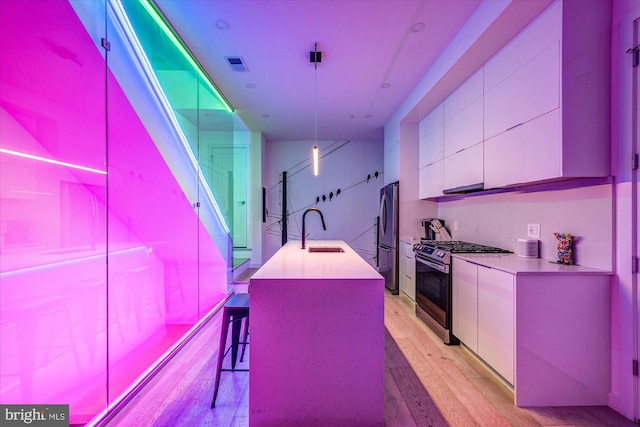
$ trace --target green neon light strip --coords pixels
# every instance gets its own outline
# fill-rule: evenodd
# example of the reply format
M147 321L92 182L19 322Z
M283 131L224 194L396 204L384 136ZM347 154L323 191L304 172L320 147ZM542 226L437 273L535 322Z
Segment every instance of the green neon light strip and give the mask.
M182 42L175 32L164 18L158 8L153 4L151 0L140 0L143 7L156 23L192 66L197 73L202 78L221 101L228 112L232 113L234 110L227 100L217 88L209 76L202 68L196 59Z

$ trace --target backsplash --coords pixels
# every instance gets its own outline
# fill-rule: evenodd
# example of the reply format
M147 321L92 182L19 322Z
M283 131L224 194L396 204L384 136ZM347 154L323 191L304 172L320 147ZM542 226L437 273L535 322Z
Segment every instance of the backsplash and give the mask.
M517 252L517 239L527 237L527 227L529 223L540 224L540 238L539 253L541 258L555 261L557 257L557 242L553 232L569 233L576 238L574 245L574 261L581 265L607 270L613 270L613 185L609 182L580 180L569 183L559 183L542 185L518 191L508 191L491 194L468 195L459 199L440 200L438 204L438 216L446 221L447 228L454 239L495 246Z

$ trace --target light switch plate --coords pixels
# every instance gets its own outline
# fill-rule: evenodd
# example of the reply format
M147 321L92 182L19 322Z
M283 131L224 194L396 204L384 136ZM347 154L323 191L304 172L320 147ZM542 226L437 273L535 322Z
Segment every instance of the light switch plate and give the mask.
M528 237L533 238L539 239L540 237L541 232L540 228L540 224L536 224L530 223L528 225L528 232L527 230Z

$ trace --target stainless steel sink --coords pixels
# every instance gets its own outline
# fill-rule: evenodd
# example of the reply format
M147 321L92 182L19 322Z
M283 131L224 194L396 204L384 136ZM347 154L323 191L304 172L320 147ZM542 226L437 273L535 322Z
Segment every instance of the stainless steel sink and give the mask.
M315 247L310 247L308 248L308 252L316 252L335 253L341 253L346 252L340 247L333 247L321 246L317 246Z

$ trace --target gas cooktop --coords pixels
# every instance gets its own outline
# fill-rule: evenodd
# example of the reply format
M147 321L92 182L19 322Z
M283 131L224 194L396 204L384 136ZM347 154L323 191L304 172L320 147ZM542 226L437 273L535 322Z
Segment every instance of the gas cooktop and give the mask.
M462 241L447 241L425 240L421 239L421 245L432 247L453 253L510 253L510 251L495 247L478 244Z
M421 258L434 260L440 263L449 264L451 261L451 253L510 253L510 251L495 247L461 241L445 241L427 240L421 239L421 243L415 244L413 250L416 255Z

